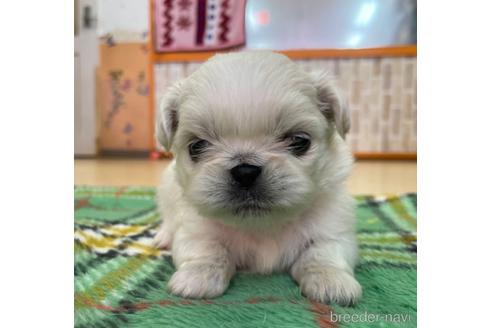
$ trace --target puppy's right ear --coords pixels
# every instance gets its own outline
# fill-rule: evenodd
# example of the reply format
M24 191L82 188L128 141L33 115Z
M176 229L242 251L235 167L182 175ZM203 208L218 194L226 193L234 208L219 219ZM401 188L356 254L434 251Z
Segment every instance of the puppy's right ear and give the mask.
M165 95L160 102L157 117L155 130L156 132L156 137L159 143L168 151L170 151L176 131L178 127L179 121L178 109L181 101L182 87L182 81L179 81L169 88Z
M316 90L319 109L329 122L335 125L337 131L342 138L344 139L350 128L350 116L346 100L335 85L333 78L328 73L321 71L316 71L311 73L310 73L314 86Z

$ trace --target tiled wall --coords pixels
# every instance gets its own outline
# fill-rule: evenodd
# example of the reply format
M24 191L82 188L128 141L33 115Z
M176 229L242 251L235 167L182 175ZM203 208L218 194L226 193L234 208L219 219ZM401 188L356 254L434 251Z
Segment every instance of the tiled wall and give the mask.
M417 111L416 104L416 68L417 62L415 57L395 57L393 58L361 58L339 59L298 60L299 64L309 71L321 69L330 71L337 80L341 90L347 95L351 112L352 127L348 137L354 152L416 152ZM160 99L168 86L177 80L187 76L198 67L201 63L164 63L155 65L156 99Z

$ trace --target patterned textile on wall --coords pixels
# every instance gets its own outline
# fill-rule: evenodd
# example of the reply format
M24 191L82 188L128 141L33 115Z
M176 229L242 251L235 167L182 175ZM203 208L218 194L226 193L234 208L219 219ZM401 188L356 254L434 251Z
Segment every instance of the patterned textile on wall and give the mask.
M240 45L245 42L244 20L245 14L245 0L156 0L154 13L155 35L155 51L160 52L193 51L223 49Z
M416 152L417 128L417 114L416 99L417 95L416 78L417 59L413 57L394 57L390 58L351 58L296 60L306 71L325 70L332 73L340 88L347 98L351 112L351 118L352 126L348 138L354 152L379 152L383 153L396 152ZM164 94L166 89L176 81L191 74L201 63L194 62L190 63L164 63L155 65L155 94L157 102Z

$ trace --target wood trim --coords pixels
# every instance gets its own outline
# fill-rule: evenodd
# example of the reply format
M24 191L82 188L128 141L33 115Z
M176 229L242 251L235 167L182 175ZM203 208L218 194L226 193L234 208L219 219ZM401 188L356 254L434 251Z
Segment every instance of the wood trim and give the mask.
M362 57L415 57L417 54L417 45L405 45L403 46L382 47L376 48L348 49L308 49L292 50L278 51L293 59L319 58Z
M417 153L413 152L394 152L386 153L366 152L356 152L352 155L358 160L417 160Z
M332 58L350 58L373 57L415 57L417 54L417 45L405 45L403 46L373 48L353 49L306 49L288 50L276 51L283 54L292 59L309 59ZM211 51L207 51L205 52L187 52L165 53L153 53L153 62L157 62L204 61L219 52Z
M220 53L220 51L215 52L211 51L202 52L199 51L195 52L187 52L165 53L153 53L153 63L170 62L178 62L205 61L217 53Z

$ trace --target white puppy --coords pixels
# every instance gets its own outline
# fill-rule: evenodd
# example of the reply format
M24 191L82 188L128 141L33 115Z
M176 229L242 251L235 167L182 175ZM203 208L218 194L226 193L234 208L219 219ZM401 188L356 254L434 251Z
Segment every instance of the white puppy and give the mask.
M158 195L158 202L164 221L155 238L157 247L170 247L177 270L167 284L173 294L194 298L209 298L223 294L236 270L264 273L289 270L305 295L312 300L345 304L353 303L362 295L361 287L354 277L353 269L357 259L357 246L355 234L353 201L343 185L351 170L352 156L343 139L349 128L348 114L337 92L324 74L307 74L285 56L269 52L257 51L214 56L190 76L171 87L160 106L156 133L160 143L175 153L175 159L166 171Z

